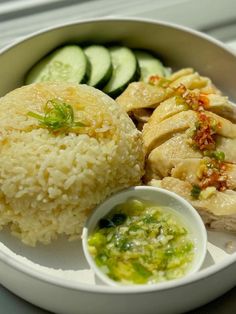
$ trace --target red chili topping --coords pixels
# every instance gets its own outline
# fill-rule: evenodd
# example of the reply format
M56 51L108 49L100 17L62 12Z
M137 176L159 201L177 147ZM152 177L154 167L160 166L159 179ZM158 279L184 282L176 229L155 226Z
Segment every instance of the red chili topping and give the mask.
M216 124L216 122L206 115L204 112L200 111L198 114L198 122L196 125L196 129L192 138L194 142L194 143L201 151L208 150L215 150L216 141L216 129L220 127L220 125Z
M187 87L186 89L185 85L181 84L176 88L175 87L175 91L178 96L182 96L182 98L184 94L187 93Z
M154 85L158 85L161 78L161 77L157 75L153 75L149 77L149 79L148 83Z
M205 171L203 171L202 177L199 185L201 189L204 189L210 186L214 186L217 190L222 191L226 190L228 188L228 184L227 181L228 177L225 173L226 168L226 164L223 162L216 159L210 159L209 163L208 161L207 163L207 167Z
M200 105L201 105L205 108L203 109L207 109L209 106L209 101L208 97L204 94L200 93L198 101Z
M148 82L149 84L165 88L168 88L170 83L171 83L171 81L164 77L161 77L157 75L153 75L149 77L149 81Z
M209 100L205 94L197 92L198 91L190 91L182 84L181 84L175 89L175 93L179 96L181 96L183 101L192 109L196 111L202 111L206 109L209 105Z

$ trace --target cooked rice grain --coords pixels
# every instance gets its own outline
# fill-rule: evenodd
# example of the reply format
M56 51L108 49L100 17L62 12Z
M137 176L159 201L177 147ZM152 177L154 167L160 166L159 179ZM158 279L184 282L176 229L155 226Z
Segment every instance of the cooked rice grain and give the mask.
M13 234L21 239L24 243L33 246L38 242L48 244L60 234L65 234L71 239L76 238L81 235L81 230L87 216L93 208L111 194L126 187L139 184L143 173L143 156L141 136L126 113L110 98L101 92L85 85L78 85L59 83L39 83L16 89L0 99L0 228L9 224ZM56 98L72 105L75 113L75 120L83 122L88 126L81 128L80 134L71 133L55 135L48 130L40 127L37 120L26 115L29 110L43 114L43 107L47 101Z

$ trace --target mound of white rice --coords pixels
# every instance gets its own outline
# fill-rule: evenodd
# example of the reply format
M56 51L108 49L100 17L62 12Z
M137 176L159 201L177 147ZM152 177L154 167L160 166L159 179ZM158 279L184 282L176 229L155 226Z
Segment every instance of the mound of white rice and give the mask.
M39 83L16 89L0 99L0 229L5 225L9 225L13 234L18 237L25 243L33 246L38 242L48 244L60 234L65 234L71 239L80 236L83 225L90 211L98 204L111 194L126 187L139 184L143 173L143 155L141 137L129 117L112 99L96 89L83 85L77 85L62 83ZM83 122L86 126L80 128L79 135L73 132L67 133L53 133L46 128L41 127L38 120L29 116L29 110L43 115L46 102L52 99L57 99L70 104L73 108L76 120Z

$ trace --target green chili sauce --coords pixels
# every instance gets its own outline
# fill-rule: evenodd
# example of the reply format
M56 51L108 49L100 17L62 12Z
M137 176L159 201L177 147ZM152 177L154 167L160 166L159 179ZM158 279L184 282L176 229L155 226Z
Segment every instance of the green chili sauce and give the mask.
M131 199L126 202L118 205L113 208L109 215L100 220L93 233L89 236L88 243L90 253L93 257L97 266L109 277L113 280L126 284L150 284L179 278L185 275L189 268L194 258L194 242L185 226L171 208L157 206L138 199Z

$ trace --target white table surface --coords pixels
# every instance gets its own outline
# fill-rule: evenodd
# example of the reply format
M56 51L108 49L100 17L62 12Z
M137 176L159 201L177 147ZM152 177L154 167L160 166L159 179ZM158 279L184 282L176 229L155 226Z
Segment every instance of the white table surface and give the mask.
M186 25L203 31L229 44L231 48L236 49L236 0L230 0L139 0L95 0L35 0L0 0L0 48L32 32L46 27L55 25L65 22L98 16L99 17L111 15L122 16L138 16L164 20ZM0 314L44 314L49 313L22 300L0 285ZM189 313L202 314L202 313L213 314L231 314L236 313L236 287L216 300L204 306ZM211 6L211 14L205 8Z

